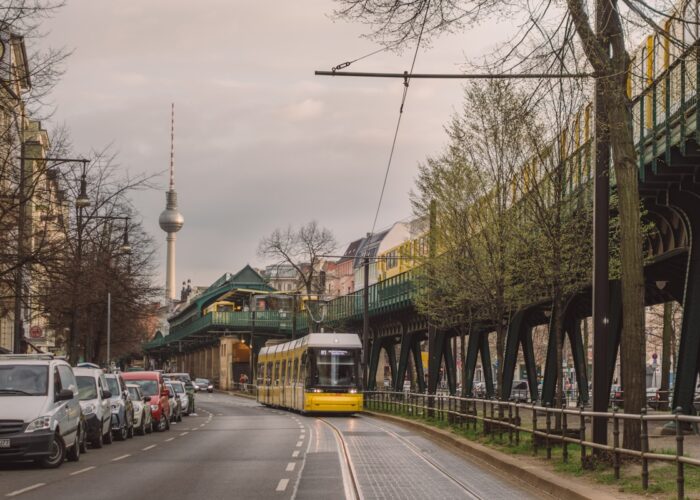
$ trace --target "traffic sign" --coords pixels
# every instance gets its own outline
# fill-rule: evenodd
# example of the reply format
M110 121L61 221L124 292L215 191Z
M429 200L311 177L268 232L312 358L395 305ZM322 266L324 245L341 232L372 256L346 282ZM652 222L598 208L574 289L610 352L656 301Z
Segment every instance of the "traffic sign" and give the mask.
M42 326L35 325L30 327L30 338L35 339L44 337L43 336L43 331L41 327Z

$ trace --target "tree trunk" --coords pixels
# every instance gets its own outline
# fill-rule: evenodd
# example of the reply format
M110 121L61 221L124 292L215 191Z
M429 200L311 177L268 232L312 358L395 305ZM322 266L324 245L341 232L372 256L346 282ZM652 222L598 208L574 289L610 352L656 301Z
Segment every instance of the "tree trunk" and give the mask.
M659 409L664 410L668 409L670 379L671 344L672 316L672 302L666 302L663 306L663 321L662 344L661 369L661 380L659 388Z
M623 321L620 350L621 372L625 412L639 414L645 403L645 343L644 320L644 289L640 207L637 166L635 160L636 155L632 134L630 105L624 86L616 85L614 81L605 87L607 118L610 125L610 134L619 203L620 239L620 249ZM639 422L626 419L624 428L623 447L639 450L641 446Z

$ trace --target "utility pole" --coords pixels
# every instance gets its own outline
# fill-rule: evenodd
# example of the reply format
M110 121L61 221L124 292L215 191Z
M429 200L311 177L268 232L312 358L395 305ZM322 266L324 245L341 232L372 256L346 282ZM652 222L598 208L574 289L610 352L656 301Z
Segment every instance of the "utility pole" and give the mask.
M369 293L368 289L369 285L369 259L366 255L363 260L364 272L363 303L363 322L362 345L362 357L361 361L362 375L362 389L364 390L368 385L367 369L368 367L368 351L369 329Z
M107 363L108 369L111 369L111 294L109 291L107 294Z
M25 254L25 232L27 199L26 186L25 157L25 145L22 139L21 148L18 196L18 207L19 211L18 215L17 250L17 265L14 282L15 288L13 346L14 353L24 353L24 329L22 313L23 305L23 296L24 278L23 273Z
M295 340L296 336L297 322L297 293L295 290L292 297L292 331L291 340Z
M610 308L609 297L609 188L610 148L608 123L602 118L606 115L603 100L607 78L603 75L595 78L594 106L595 118L594 126L595 142L594 162L593 272L593 412L607 412L609 398L608 349ZM607 24L610 20L612 4L607 0L596 0L595 26L598 39L606 47L610 47L607 35ZM607 444L608 427L606 418L593 418L593 442L600 444Z

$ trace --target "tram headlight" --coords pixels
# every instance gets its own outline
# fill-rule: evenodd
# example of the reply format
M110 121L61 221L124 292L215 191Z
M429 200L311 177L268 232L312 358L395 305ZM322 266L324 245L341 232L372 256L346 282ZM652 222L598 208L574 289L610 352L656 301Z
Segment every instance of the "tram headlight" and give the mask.
M356 388L352 388L348 390L348 393L352 394L356 394L358 392Z
M319 388L315 388L310 392L317 393L322 393L323 391L324 390Z

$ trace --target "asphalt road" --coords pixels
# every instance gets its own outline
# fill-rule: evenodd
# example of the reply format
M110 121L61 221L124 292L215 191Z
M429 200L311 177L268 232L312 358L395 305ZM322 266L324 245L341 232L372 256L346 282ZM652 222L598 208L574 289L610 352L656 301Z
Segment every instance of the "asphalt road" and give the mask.
M100 450L90 449L78 463L65 462L58 470L44 470L31 464L0 465L0 498L43 499L138 499L161 500L242 498L248 499L287 498L312 499L365 498L533 498L532 493L500 476L494 471L466 460L409 431L369 417L310 417L263 407L253 401L221 394L199 394L197 398L198 414L171 426L171 430L108 445Z

